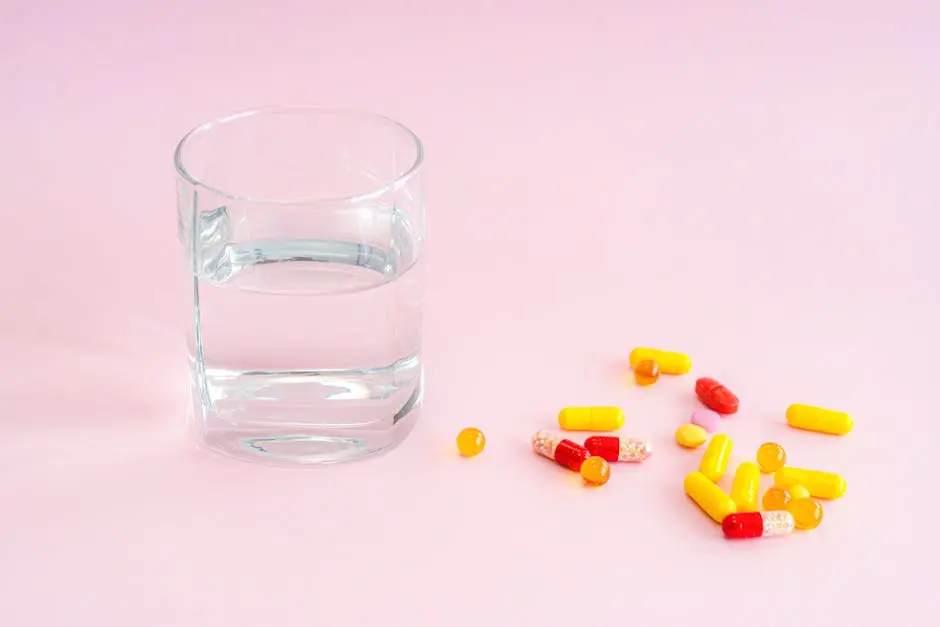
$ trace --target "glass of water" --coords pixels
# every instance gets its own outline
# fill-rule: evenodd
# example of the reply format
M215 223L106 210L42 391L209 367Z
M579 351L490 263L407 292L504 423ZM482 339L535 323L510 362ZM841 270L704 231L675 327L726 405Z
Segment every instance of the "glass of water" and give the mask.
M241 458L284 464L317 464L361 458L394 446L405 438L419 415L423 382L421 356L425 214L422 189L423 146L412 131L391 119L359 111L311 106L282 106L245 112L203 124L184 136L176 151L179 233L192 283L193 317L188 336L194 431L208 448Z

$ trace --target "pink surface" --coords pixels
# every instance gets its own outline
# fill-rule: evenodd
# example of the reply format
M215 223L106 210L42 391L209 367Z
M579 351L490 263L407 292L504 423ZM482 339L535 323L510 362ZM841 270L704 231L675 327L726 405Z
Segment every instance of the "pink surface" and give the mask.
M722 417L716 412L706 409L700 409L693 412L690 418L691 423L701 426L707 431L712 432L719 431L722 426Z
M20 2L0 7L0 188L4 259L0 329L0 623L4 625L323 625L739 625L933 625L937 545L925 516L936 509L931 458L936 449L940 290L937 255L940 147L940 4L934 2L677 2L569 3L477 2L445 10L433 2L265 3L119 2ZM429 214L426 412L410 439L393 453L372 461L310 472L279 471L222 459L197 450L185 434L187 299L175 229L172 151L179 136L202 120L249 107L286 101L365 106L401 119L426 141ZM741 410L721 424L735 442L734 465L770 438L786 445L792 464L843 472L849 489L814 533L732 545L682 494L682 480L701 455L674 446L672 433L698 406L692 389L698 376L715 376L741 397ZM617 404L628 412L624 435L652 439L657 454L643 466L615 466L610 484L596 491L529 451L529 438L567 404ZM692 373L639 389L631 381L626 355L636 345L682 349L695 359ZM856 431L842 439L788 429L782 411L794 401L851 411ZM471 424L484 429L489 446L479 458L461 460L452 449L458 429Z

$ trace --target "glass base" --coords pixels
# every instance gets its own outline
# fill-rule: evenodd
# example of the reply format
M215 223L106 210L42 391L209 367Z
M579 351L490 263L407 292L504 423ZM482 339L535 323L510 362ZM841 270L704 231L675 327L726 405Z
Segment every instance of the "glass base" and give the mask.
M246 461L268 465L287 466L321 465L352 461L373 456L392 449L405 440L417 419L420 410L417 406L391 430L380 434L358 435L351 437L337 435L334 431L286 429L281 433L273 433L269 428L263 432L250 429L215 430L206 432L196 429L195 436L200 445L214 452Z
M244 404L239 408L238 419L211 412L205 413L205 408L194 398L195 419L191 421L193 434L198 443L209 450L246 461L278 466L312 466L351 461L373 456L392 449L405 440L419 417L421 410L423 386L419 382L403 405L392 415L379 416L371 415L372 420L354 426L349 424L310 424L310 419L312 412L309 406L257 404Z
M388 367L365 370L299 371L236 371L204 368L196 361L191 361L193 414L192 427L196 438L204 447L231 457L270 465L287 466L329 464L360 459L394 448L408 436L420 413L424 389L424 378L418 357L408 357Z
M262 436L248 432L229 432L207 434L199 440L202 445L216 452L246 461L280 466L313 465L323 465L356 460L372 456L392 449L405 440L408 432L396 430L393 436L377 441L373 438L367 441L317 434L300 434L293 432L278 436L273 436L267 433Z

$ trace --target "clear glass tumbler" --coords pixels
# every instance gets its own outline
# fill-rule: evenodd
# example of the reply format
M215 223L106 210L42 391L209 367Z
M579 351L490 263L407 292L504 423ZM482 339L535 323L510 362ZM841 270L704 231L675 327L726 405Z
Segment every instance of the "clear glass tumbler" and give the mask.
M193 318L189 336L194 431L206 446L237 457L286 464L317 464L360 458L397 445L407 436L420 411L423 380L421 358L425 214L421 181L423 148L415 134L394 120L360 111L310 106L280 106L241 113L203 124L184 136L176 150L179 232L192 282Z

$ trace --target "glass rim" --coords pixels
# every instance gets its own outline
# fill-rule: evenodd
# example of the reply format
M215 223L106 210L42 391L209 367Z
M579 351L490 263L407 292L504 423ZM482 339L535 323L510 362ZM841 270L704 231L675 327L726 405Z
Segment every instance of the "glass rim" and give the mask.
M208 190L224 198L245 202L287 205L308 205L326 203L355 203L372 199L401 188L418 172L424 162L424 149L423 144L417 134L404 124L392 118L369 110L350 107L310 104L286 104L263 106L240 111L204 122L190 129L179 141L174 152L174 164L177 174L192 185ZM362 192L344 196L291 199L278 199L256 198L233 193L207 183L191 174L184 164L183 153L190 140L207 132L218 126L243 119L265 114L291 112L289 111L303 111L322 114L337 114L345 116L354 116L371 119L389 124L404 132L413 142L416 152L413 163L401 173L388 180L377 182L376 186Z

